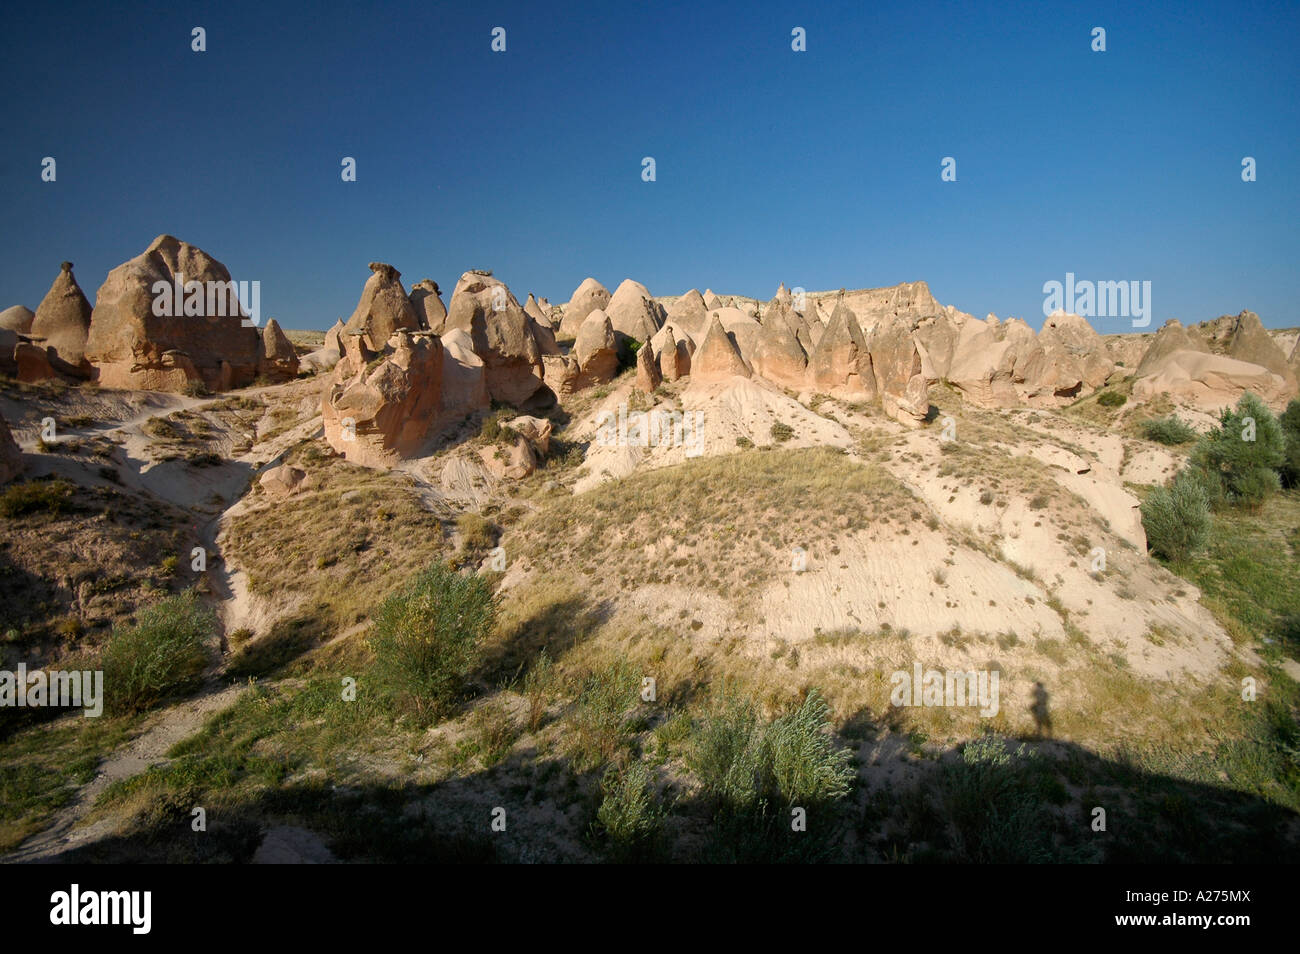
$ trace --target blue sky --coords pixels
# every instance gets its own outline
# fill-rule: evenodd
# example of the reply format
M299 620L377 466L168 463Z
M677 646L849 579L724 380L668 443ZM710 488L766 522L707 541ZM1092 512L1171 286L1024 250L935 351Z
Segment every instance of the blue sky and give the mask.
M372 260L394 263L407 285L431 276L449 293L465 268L492 268L521 298L531 290L560 304L589 273L611 288L630 275L661 295L696 287L769 298L779 282L815 290L927 280L939 300L977 314L1018 315L1039 326L1046 280L1151 280L1155 327L1171 316L1193 322L1250 307L1271 327L1300 325L1300 60L1297 4L757 3L456 4L208 3L9 5L0 18L4 145L0 150L0 305L36 305L67 258L91 301L106 272L167 231L222 259L236 278L262 282L262 314L292 328L324 328L353 310ZM190 51L190 29L206 27L207 53ZM1258 182L1241 181L1241 157L1256 157ZM40 181L42 157L57 158L57 182ZM357 182L340 181L342 157L357 158ZM957 182L940 182L942 157L957 159ZM1092 27L1107 29L1107 52L1090 50ZM506 53L490 51L492 27L506 28ZM657 182L641 181L641 157L655 157ZM792 27L807 29L807 52L791 51ZM1127 319L1097 319L1099 331L1128 331Z

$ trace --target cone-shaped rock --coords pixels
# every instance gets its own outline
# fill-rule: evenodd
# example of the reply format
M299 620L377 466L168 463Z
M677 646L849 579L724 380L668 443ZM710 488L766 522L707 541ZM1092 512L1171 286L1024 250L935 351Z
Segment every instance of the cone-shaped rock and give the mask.
M56 358L68 366L67 370L87 375L89 367L85 360L85 351L92 311L91 306L74 278L71 262L63 262L59 274L35 312L29 334L42 346L53 351Z
M735 376L750 377L751 373L736 346L716 315L711 320L708 333L691 360L691 373L692 383L722 380Z
M605 309L617 336L624 336L639 342L648 342L663 324L663 317L658 306L645 286L631 279L625 279L618 287Z
M275 384L294 379L297 375L299 368L299 360L295 349L275 319L269 319L262 331L262 353L259 365L259 377L264 377Z
M670 326L666 325L663 330L664 334L656 339L658 343L658 361L661 379L667 381L675 381L684 376L680 366L678 344ZM689 352L685 358L689 364Z
M854 312L840 301L833 312L830 321L809 359L806 385L815 391L856 400L873 399L876 394L875 379L864 337Z
M805 380L807 364L807 356L790 321L787 305L779 297L770 302L753 351L752 360L754 372L779 386L796 390L801 389Z
M877 321L866 341L875 380L875 387L887 415L906 423L918 423L926 418L929 408L926 383L922 370L921 356L910 329L910 322L904 318L891 316Z

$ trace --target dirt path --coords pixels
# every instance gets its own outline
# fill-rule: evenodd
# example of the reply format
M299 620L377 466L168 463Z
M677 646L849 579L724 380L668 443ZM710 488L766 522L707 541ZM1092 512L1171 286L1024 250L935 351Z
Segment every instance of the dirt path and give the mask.
M247 686L236 685L223 688L212 686L206 693L154 713L144 731L129 743L109 756L101 763L97 776L78 791L72 802L56 813L50 827L31 837L12 853L0 858L0 862L36 862L49 860L62 853L92 842L113 832L116 820L107 818L79 827L79 823L88 816L101 793L112 783L138 775L151 767L167 765L166 751L198 730L209 716L233 704Z

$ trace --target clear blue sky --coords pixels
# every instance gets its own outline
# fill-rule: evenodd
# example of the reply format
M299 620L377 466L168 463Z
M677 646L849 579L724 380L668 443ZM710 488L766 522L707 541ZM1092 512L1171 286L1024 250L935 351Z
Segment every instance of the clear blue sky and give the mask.
M8 3L0 17L3 146L0 150L0 305L36 305L67 258L91 300L107 272L167 231L216 255L237 278L262 282L262 313L291 328L324 328L354 308L371 260L394 263L407 284L432 276L448 295L465 268L492 268L521 299L531 290L560 304L589 273L611 288L630 275L661 295L697 287L769 298L779 282L816 290L926 279L940 302L1042 324L1043 283L1052 279L1151 280L1155 328L1169 316L1193 322L1250 307L1272 327L1300 324L1300 13L1294 3L791 3L393 4L99 3ZM57 183L40 182L41 157L57 158ZM207 28L207 53L190 52L190 29ZM341 157L357 158L358 182L340 181ZM957 182L940 182L941 157L957 158ZM1258 182L1241 182L1241 157L1257 158ZM507 52L490 51L492 27L507 28ZM791 52L792 27L807 29L807 53ZM641 181L641 157L657 159L657 182ZM1091 52L1092 27L1107 29L1107 52ZM1126 330L1127 320L1098 321L1100 331Z

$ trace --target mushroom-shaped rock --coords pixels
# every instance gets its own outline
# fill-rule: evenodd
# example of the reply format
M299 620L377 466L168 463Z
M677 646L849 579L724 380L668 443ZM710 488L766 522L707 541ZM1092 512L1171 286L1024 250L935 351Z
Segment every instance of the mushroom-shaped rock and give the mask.
M398 330L416 331L420 329L420 322L416 312L400 281L400 273L390 264L373 262L369 264L372 274L365 284L358 305L344 327L347 332L361 335L369 351L377 353L383 350L385 342Z

